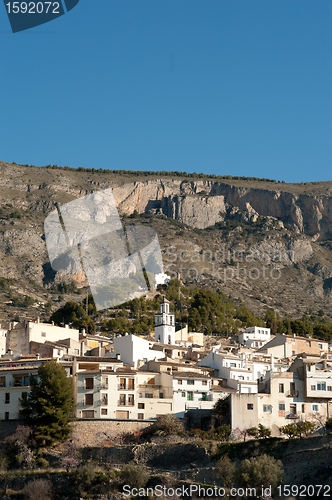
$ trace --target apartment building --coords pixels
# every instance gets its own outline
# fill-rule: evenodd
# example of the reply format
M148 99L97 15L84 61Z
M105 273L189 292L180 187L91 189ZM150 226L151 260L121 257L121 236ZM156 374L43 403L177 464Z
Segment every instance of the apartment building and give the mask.
M113 345L114 353L120 354L122 360L126 363L136 368L146 362L153 359L159 359L164 358L165 355L163 351L161 350L154 349L154 343L134 335L125 335L114 338Z
M180 371L177 373L173 373L173 390L174 408L173 413L180 418L184 418L185 412L192 409L200 409L211 410L218 400L227 396L227 393L219 386L213 388L211 377L193 372Z
M7 333L7 351L11 351L15 355L25 355L30 353L30 342L44 343L45 341L56 342L60 340L69 338L79 343L79 330L70 328L68 324L64 327L55 326L54 324L40 323L39 320L35 321L24 320L23 322L13 323Z
M30 375L37 376L38 366L49 359L25 359L23 358L15 362L9 360L1 362L0 369L0 420L7 420L18 419L20 415L21 405L20 400L26 398L30 390L30 383L29 381Z
M277 334L277 335L262 347L258 352L270 354L280 359L292 357L304 352L308 354L323 356L324 354L328 352L328 343L321 340L311 338L310 336L305 337L301 337L294 335Z
M261 377L265 372L271 369L271 363L266 360L251 360L249 356L244 355L241 357L219 352L218 352L213 348L207 356L197 363L200 366L205 366L216 369L218 377L224 380L224 385L243 393L258 393L258 388L257 379Z
M259 348L266 344L266 343L270 341L271 337L270 328L266 328L254 326L255 327L249 327L243 332L238 335L238 342L243 345L254 348Z
M297 358L287 372L277 371L270 371L259 381L259 392L255 394L231 394L231 422L232 428L246 429L253 426L257 427L259 423L271 429L273 435L279 435L279 427L300 420L307 420L312 421L321 426L324 421L331 416L332 404L332 371L320 361L320 356L313 358Z

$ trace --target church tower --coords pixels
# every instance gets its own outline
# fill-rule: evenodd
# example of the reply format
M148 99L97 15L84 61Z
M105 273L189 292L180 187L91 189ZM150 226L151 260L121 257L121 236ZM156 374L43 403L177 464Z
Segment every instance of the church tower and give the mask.
M170 313L169 308L170 305L169 302L166 298L164 298L160 305L160 312L155 315L155 341L158 342L175 345L175 315Z

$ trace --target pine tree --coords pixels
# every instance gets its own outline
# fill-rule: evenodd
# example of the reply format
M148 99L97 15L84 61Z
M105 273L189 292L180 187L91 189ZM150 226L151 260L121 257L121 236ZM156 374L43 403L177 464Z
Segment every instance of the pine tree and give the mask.
M72 381L67 376L65 369L58 363L54 360L44 363L39 367L37 378L31 375L30 378L30 384L31 390L26 400L21 400L23 410L22 412L27 424L31 427L33 436L37 443L41 445L50 445L56 442L61 442L67 439L71 431L70 422L74 420L70 416L74 410L73 392Z

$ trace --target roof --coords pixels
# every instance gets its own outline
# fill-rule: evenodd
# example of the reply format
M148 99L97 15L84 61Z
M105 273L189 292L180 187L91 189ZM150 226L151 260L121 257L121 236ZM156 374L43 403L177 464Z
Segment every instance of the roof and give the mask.
M104 356L77 356L75 357L77 361L94 362L109 362L123 364L123 361L118 359Z
M172 374L173 378L177 379L192 378L201 378L206 379L210 378L209 375L204 375L199 373L191 372L178 372Z

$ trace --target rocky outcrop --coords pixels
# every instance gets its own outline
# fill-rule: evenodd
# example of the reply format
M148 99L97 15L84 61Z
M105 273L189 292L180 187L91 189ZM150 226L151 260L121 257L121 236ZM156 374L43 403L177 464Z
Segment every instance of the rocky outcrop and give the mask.
M156 180L152 181L129 183L122 186L114 186L114 196L122 213L131 214L135 209L139 212L161 213L197 228L205 228L222 220L223 214L229 206L237 207L244 213L279 219L284 226L296 232L308 235L315 241L328 239L332 238L332 197L324 196L310 196L278 190L257 189L233 186L222 182L200 181Z

